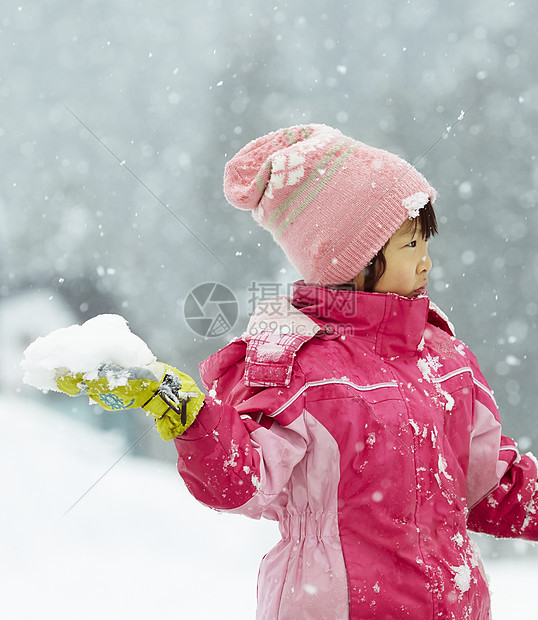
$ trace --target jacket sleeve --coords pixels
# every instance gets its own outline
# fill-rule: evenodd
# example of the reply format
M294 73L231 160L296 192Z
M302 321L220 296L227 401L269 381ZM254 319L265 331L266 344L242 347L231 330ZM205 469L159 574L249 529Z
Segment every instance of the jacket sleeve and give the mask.
M538 481L537 462L532 454L520 455L515 442L502 434L498 411L490 389L480 372L475 358L470 353L474 380L474 397L473 428L471 433L469 467L467 477L467 492L469 509L468 524L469 529L498 537L517 538L532 540L538 540Z
M244 365L240 363L233 366L214 384L194 424L174 441L178 454L178 470L191 494L202 503L219 510L233 510L258 519L285 487L295 466L302 460L307 448L307 432L301 432L297 419L302 418L303 402L300 382L295 375L290 387L273 387L261 389L246 388L242 382Z
M483 499L471 510L468 520L468 527L472 530L505 538L519 538L538 541L538 493L537 466L535 457L531 454L520 455L513 441L502 435L499 460L504 460L507 464L507 470L500 480L499 485Z

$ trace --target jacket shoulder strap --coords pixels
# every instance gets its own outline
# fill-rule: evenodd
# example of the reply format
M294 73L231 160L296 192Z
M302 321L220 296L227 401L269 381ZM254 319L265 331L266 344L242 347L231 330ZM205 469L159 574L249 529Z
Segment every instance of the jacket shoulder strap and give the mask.
M244 378L245 385L255 387L286 386L290 383L294 360L298 351L303 344L315 336L322 329L315 321L295 308L286 296L280 296L263 302L255 309L243 338L247 344Z

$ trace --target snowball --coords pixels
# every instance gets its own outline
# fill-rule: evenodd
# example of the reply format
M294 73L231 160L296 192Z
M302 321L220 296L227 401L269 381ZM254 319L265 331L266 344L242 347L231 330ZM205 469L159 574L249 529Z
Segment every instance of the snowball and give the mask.
M409 219L413 219L417 217L421 208L422 208L427 204L429 200L429 196L424 192L418 192L402 200L402 204L408 212Z
M83 373L86 379L96 378L100 366L107 363L114 364L125 368L145 366L157 360L145 343L130 331L126 320L119 315L103 314L90 319L83 324L55 330L46 336L37 338L25 351L21 366L24 371L23 381L39 389L58 391L56 380L59 369L67 370L74 374Z

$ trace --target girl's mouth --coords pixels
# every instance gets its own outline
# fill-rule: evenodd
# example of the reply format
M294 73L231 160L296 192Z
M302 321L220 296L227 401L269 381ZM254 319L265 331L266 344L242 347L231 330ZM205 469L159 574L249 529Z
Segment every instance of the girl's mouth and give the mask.
M412 296L415 297L422 295L424 295L426 292L426 286L428 285L424 285L417 289L416 289L412 292Z

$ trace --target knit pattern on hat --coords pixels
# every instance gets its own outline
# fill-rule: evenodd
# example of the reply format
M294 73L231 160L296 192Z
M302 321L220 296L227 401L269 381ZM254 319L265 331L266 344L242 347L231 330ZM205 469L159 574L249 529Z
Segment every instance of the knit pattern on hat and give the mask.
M347 282L360 273L406 219L416 217L426 202L435 200L435 191L418 171L398 156L346 137L338 130L325 125L313 124L278 130L251 142L238 152L225 166L224 191L229 202L236 207L251 210L256 221L270 232L308 284L333 285Z

